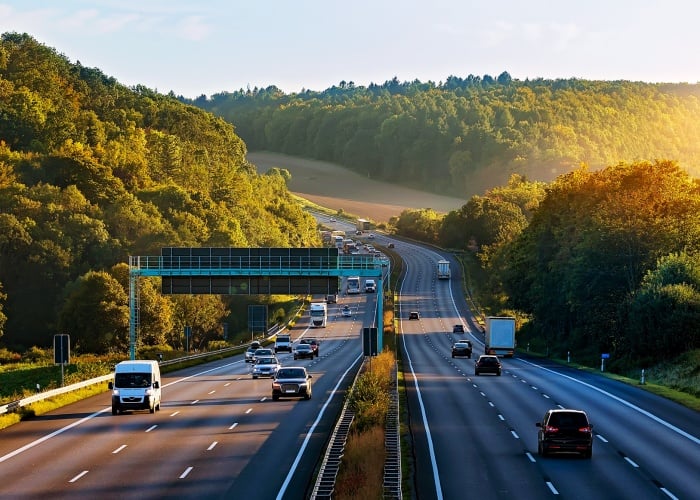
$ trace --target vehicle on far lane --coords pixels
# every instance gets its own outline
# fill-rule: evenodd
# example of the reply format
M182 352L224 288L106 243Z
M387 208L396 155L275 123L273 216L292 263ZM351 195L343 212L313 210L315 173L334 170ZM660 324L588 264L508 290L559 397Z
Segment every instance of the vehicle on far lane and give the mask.
M262 347L259 341L253 341L250 345L245 352L245 361L246 363L250 363L254 361L254 355L256 350Z
M315 356L318 357L319 353L320 341L314 338L306 337L299 341L300 344L307 344L311 347L313 351Z
M472 354L472 345L470 341L466 340L461 340L454 343L452 347L452 358L464 356L471 358Z
M463 333L465 332L464 325L462 324L457 324L453 326L453 333Z
M300 343L295 348L293 352L293 356L294 360L307 358L312 360L315 354L313 349L310 344Z
M411 320L418 320L420 319L420 315L418 311L411 311L410 313L409 311L409 315L408 319Z
M346 306L343 306L341 313L343 317L351 317L352 315L352 313L350 308L348 305L344 305Z
M260 348L256 350L255 350L253 354L253 358L252 360L253 362L260 357L265 357L274 356L275 354L274 350L269 348Z
M268 357L258 357L255 362L252 368L252 378L256 379L260 377L273 377L281 365L276 357L272 356Z

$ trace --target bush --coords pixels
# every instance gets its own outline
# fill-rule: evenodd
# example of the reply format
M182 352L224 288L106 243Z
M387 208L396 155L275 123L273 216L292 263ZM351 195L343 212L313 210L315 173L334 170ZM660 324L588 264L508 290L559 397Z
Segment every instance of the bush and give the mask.
M392 386L392 375L395 364L393 352L385 351L371 360L371 364L367 366L367 371L359 376L348 397L349 406L356 413L353 425L355 431L360 432L378 425L384 426L391 402L390 393Z
M13 352L5 348L0 348L0 364L6 364L17 363L21 361L21 354Z
M42 349L38 347L34 346L27 350L22 357L23 361L30 363L48 362L53 360L52 353L48 350Z
M169 359L168 353L174 352L170 345L157 345L153 346L145 346L137 350L139 359L155 360L159 360L159 355L162 354L164 359Z

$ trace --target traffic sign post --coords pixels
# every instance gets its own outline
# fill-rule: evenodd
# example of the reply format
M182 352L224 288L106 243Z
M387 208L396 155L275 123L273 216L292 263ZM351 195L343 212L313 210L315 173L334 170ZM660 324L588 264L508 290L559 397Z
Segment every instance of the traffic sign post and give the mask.
M189 342L191 334L191 326L185 326L184 329L186 351L189 355Z
M363 352L364 356L376 356L377 354L378 337L377 336L377 327L364 327L363 330Z
M64 387L64 365L70 362L70 336L67 334L56 334L54 337L54 364L61 364L61 386Z
M610 355L609 353L602 353L601 356L601 366L600 371L603 372L604 372L605 359L609 359Z

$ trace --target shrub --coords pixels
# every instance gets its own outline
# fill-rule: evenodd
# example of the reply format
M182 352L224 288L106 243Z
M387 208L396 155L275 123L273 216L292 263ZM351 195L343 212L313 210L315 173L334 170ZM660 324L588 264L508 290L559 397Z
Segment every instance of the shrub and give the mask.
M13 352L5 348L0 348L0 364L6 364L17 363L21 361L21 354Z
M38 347L34 346L27 350L22 357L24 361L31 363L35 363L46 362L52 361L52 353L48 350L42 349Z

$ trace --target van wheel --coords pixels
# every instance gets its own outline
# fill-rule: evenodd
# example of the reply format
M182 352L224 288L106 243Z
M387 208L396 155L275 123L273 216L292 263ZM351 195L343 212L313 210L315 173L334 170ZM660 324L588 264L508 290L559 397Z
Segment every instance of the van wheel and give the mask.
M117 415L118 413L118 411L116 407L112 407L112 415Z

